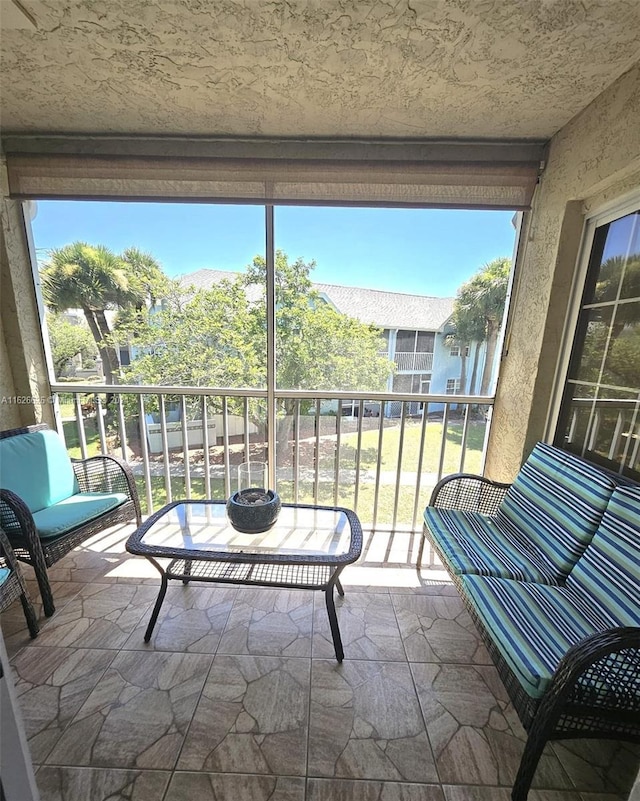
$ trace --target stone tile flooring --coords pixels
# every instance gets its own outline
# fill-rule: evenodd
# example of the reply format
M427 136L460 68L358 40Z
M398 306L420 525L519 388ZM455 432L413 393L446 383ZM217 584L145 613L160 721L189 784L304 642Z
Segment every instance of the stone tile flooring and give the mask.
M419 575L412 566L418 539L410 534L368 536L364 562L343 571L345 597L336 601L345 651L344 664L336 664L322 593L213 585L170 585L151 643L144 644L143 635L158 586L157 573L144 559L127 555L123 545L132 527L117 527L92 539L50 570L57 612L47 621L37 603L42 628L37 640L29 640L19 602L0 616L43 801L328 801L509 801L525 735L488 655L448 578L435 561ZM640 749L623 743L568 741L548 746L536 774L529 801L619 801L627 797L640 763ZM25 568L31 595L39 599L33 575Z

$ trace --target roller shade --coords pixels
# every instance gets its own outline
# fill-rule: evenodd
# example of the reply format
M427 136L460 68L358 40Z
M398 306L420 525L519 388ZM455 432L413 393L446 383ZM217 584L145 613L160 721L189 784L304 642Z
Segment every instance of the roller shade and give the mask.
M7 153L7 165L10 195L18 199L76 198L87 199L174 200L226 202L267 202L290 204L423 206L525 210L529 207L540 169L540 161L502 161L351 159L160 157L105 155Z

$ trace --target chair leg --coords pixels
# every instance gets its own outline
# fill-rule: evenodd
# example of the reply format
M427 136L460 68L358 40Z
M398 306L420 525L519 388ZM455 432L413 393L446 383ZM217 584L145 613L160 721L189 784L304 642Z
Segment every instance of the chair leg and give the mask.
M34 530L26 539L26 547L29 553L29 559L24 560L33 568L38 584L43 604L45 616L49 617L53 615L55 611L55 607L48 577L47 566L45 558L40 541Z
M46 569L44 566L44 571L40 566L33 565L43 604L44 612L45 616L49 617L53 615L55 611L55 607Z
M21 601L31 638L35 638L39 631L39 626L33 605L27 595L24 592L21 596Z

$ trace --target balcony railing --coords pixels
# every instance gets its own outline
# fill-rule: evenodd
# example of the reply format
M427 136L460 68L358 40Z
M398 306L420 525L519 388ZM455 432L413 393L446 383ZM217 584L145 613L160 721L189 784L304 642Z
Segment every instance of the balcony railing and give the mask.
M597 456L611 468L637 475L640 468L640 407L637 399L617 398L578 398L574 397L571 402L569 422L565 437L566 444L572 450L588 457Z
M482 472L491 398L486 397L344 392L322 392L277 390L275 487L285 502L325 504L353 508L367 526L379 530L414 530L421 527L421 515L434 485L444 474L464 470ZM112 453L131 463L147 513L176 498L226 499L237 487L237 464L250 460L267 461L267 390L147 386L53 384L58 427L72 456L86 457L95 453ZM343 407L355 405L358 414L346 416Z
M394 361L399 372L431 372L433 367L433 353L424 353L396 352L394 356Z

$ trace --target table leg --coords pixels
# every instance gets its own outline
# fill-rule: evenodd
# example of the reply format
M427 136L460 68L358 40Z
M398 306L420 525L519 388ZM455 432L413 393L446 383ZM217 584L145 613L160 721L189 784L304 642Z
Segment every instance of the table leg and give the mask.
M344 653L338 623L335 607L333 592L334 584L330 583L326 588L325 593L326 603L329 620L334 646L337 662L342 663L344 657Z
M144 636L144 641L149 642L156 622L167 590L168 582L166 574L162 573L161 585L147 629Z
M185 576L190 576L192 568L192 560L185 560L185 567L184 572ZM189 578L183 578L183 585L188 585L188 584L190 580Z

